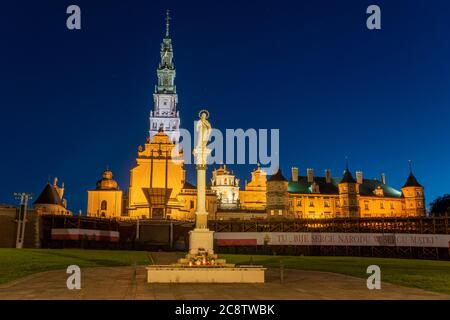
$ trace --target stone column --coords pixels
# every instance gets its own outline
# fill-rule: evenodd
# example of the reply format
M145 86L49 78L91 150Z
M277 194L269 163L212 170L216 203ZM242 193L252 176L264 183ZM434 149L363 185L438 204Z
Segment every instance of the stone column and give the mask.
M197 200L196 223L196 229L207 229L207 217L208 213L206 210L206 165L198 164L197 167Z
M208 214L206 207L206 177L207 159L211 152L204 144L196 147L193 152L195 158L197 171L197 201L196 220L195 229L190 232L190 239L189 252L191 255L195 255L199 253L200 249L212 254L213 254L213 232L207 228Z
M207 217L208 213L206 209L206 178L207 158L212 151L205 147L199 148L194 148L194 155L196 160L197 176L197 199L196 222L195 229L207 229Z

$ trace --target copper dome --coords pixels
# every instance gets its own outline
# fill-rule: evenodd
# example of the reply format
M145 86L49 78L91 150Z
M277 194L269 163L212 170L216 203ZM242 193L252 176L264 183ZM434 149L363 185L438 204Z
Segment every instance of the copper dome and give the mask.
M113 176L112 171L109 170L105 170L102 175L102 179L96 182L96 189L101 190L118 190L118 185L116 181L114 179L113 181Z

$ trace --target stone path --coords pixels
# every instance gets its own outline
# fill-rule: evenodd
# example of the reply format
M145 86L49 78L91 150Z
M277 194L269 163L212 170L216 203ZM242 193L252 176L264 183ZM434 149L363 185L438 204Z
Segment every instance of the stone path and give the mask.
M224 300L243 300L254 299L258 300L307 299L450 299L450 296L437 294L421 290L402 287L384 283L381 290L367 290L366 285L366 280L332 273L292 270L285 270L284 282L280 283L279 270L266 270L266 284L146 284L146 271L144 267L138 267L134 278L135 269L131 267L115 267L105 268L82 268L81 277L81 290L68 290L66 286L67 275L64 270L51 271L35 274L17 281L0 286L0 299L128 299L207 300L211 299Z

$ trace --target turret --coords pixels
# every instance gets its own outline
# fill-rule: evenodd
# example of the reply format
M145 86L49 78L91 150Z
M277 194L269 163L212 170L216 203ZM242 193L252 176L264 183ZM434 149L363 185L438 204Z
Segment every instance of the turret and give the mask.
M347 167L344 172L343 178L341 180L338 186L339 190L339 199L341 210L342 216L347 217L355 217L359 216L359 206L358 202L359 186L357 182L353 177Z
M64 182L60 188L57 184L58 182L58 178L55 178L53 184L47 183L44 189L36 200L33 204L34 208L37 210L38 214L45 214L66 215L70 215L71 213L67 208L67 200L63 198L64 192Z
M424 193L424 188L417 180L412 171L411 164L410 167L410 171L409 175L405 184L402 188L402 194L405 200L405 214L408 216L425 216L425 207L424 202L425 204Z
M279 169L275 174L271 176L267 182L267 191L266 195L267 201L267 217L270 219L282 218L286 218L290 216L289 209L288 186L288 181L283 175L281 169Z

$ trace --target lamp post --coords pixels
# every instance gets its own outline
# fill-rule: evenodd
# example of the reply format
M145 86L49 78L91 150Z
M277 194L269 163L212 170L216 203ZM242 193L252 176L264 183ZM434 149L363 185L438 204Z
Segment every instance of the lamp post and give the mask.
M14 195L16 199L20 199L20 203L18 219L17 233L16 240L16 248L23 248L23 244L25 239L25 230L27 211L28 204L28 200L32 200L32 195L31 193L27 193L21 192L23 193L14 193Z

